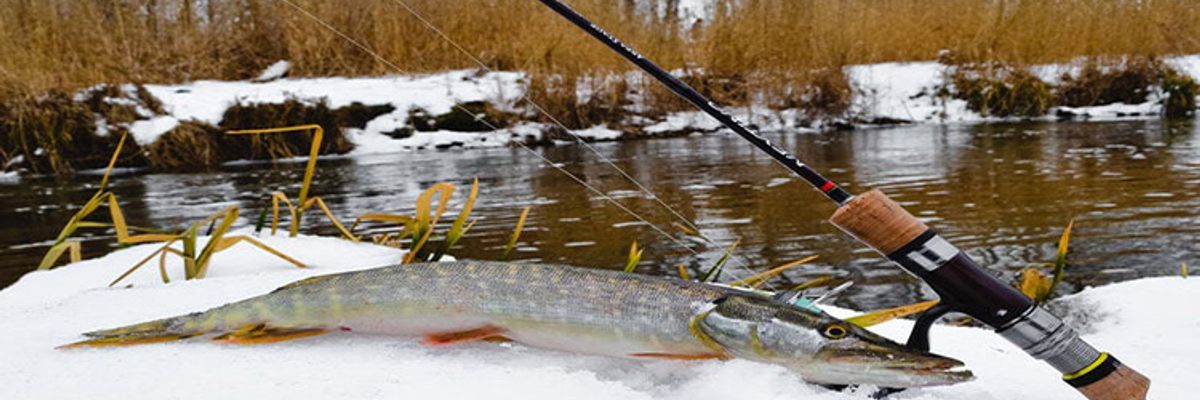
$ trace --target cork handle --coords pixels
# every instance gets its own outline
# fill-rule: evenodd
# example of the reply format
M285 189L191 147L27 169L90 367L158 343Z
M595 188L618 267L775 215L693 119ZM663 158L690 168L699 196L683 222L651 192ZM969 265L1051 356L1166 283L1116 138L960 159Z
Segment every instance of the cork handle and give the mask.
M1150 379L1122 364L1114 371L1104 378L1088 385L1077 388L1084 396L1091 400L1145 400L1149 389Z
M860 195L838 208L830 219L834 225L885 255L894 252L926 231L928 227L879 190L872 190Z

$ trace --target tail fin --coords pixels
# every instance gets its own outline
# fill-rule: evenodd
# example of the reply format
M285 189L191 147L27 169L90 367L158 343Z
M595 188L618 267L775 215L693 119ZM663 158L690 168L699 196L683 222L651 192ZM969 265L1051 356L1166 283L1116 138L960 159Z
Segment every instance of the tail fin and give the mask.
M141 344L164 342L184 339L202 334L205 332L180 329L183 321L190 315L163 319L116 328L85 333L90 339L61 346L59 348L123 346Z

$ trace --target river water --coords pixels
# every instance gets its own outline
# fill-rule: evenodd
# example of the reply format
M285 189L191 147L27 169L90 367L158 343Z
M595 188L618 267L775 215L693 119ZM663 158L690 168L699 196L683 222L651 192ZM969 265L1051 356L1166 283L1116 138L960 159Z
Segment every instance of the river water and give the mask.
M675 275L675 265L685 263L694 275L712 265L730 243L740 240L725 280L815 254L820 258L774 282L777 287L830 274L856 282L835 303L865 309L897 305L933 297L929 290L825 222L835 206L735 135L711 135L593 144L595 149L654 192L674 213L642 193L621 174L582 146L558 146L535 150L672 235L670 239L522 149L462 149L321 159L313 191L346 221L363 212L411 213L420 190L438 181L451 181L464 190L476 176L482 185L475 213L478 222L452 253L461 258L497 259L523 208L533 207L514 259L560 262L602 268L622 268L632 240L646 249L638 272ZM987 125L912 126L817 134L771 134L769 138L854 192L880 188L992 270L1009 278L1020 269L1052 262L1058 237L1069 220L1076 218L1069 269L1062 292L1135 277L1177 274L1181 261L1198 265L1200 221L1200 135L1194 122L1139 121L1098 123L1058 122ZM117 194L131 225L180 228L231 204L242 207L241 226L252 225L273 190L298 193L303 162L230 164L215 172L186 174L125 174L115 176L110 186ZM94 191L99 176L84 174L64 183L48 178L27 178L18 185L0 185L0 288L34 268L62 225ZM85 236L85 257L97 256L116 247L110 233L94 231ZM711 243L683 237L671 222L682 222L675 213L696 224ZM309 232L336 233L316 212L305 219ZM393 228L376 224L365 231L379 233Z

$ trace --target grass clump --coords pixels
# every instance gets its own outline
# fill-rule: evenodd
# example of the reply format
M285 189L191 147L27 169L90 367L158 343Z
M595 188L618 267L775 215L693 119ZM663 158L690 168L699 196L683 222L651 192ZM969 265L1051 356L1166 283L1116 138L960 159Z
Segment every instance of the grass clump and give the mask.
M485 101L472 101L458 104L447 113L434 117L434 125L436 129L463 132L482 132L491 131L497 128L504 128L509 126L515 118L513 114L500 111L492 103Z
M1071 107L1080 107L1118 103L1137 104L1145 102L1153 89L1159 83L1162 74L1167 67L1159 61L1149 58L1135 58L1129 60L1114 62L1101 59L1089 59L1077 75L1065 74L1057 91L1060 104Z
M146 148L149 165L154 171L170 171L177 172L201 170L209 170L216 167L224 160L221 151L221 133L219 129L208 124L194 121L183 121L176 127L161 136Z
M1161 86L1166 97L1164 105L1164 115L1169 118L1183 118L1193 116L1197 108L1196 98L1200 93L1200 85L1191 77L1171 69L1164 74Z
M1072 219L1065 228L1058 242L1056 256L1051 275L1048 276L1038 268L1028 268L1022 271L1018 283L1018 289L1036 303L1042 303L1048 300L1053 294L1054 290L1063 278L1067 264L1067 257L1069 250L1070 238L1074 222Z
M222 131L229 131L281 126L318 125L327 133L320 146L318 154L343 154L352 150L353 146L339 128L339 119L337 113L329 107L327 101L308 101L292 98L280 103L236 104L228 108L223 115L219 127ZM221 144L221 156L226 159L268 159L289 158L308 154L312 140L304 135L252 135L249 139L240 137L224 137Z
M548 117L535 110L539 122L549 123L558 122L568 129L586 129L597 125L619 123L630 114L626 109L631 103L628 95L633 86L621 75L609 74L596 72L588 75L550 73L532 74L526 89L528 98L552 116ZM673 93L670 98L674 101Z
M1185 117L1193 114L1196 108L1196 96L1200 91L1196 82L1189 76L1180 72L1168 64L1154 57L1132 57L1123 59L1101 58L1089 58L1077 74L1064 74L1057 90L1058 102L1062 105L1073 107L1091 106L1117 103L1132 104L1144 103L1156 93L1162 97L1163 115L1170 118Z
M989 63L981 66L971 65L961 65L950 75L953 87L952 96L966 101L968 108L984 116L1033 118L1044 116L1053 104L1054 100L1053 88L1027 70L1012 66Z
M841 67L818 69L801 74L789 73L777 78L779 84L771 85L766 97L772 100L768 103L774 110L797 109L803 111L808 121L799 121L804 125L810 125L815 120L824 118L845 116L851 104L854 94L848 77Z
M10 161L20 155L24 160L24 166L34 173L47 173L65 177L77 169L99 168L104 166L108 160L107 156L117 149L120 136L111 132L106 136L97 135L96 114L86 103L77 102L69 95L55 90L39 96L23 96L0 104L0 150ZM125 145L119 157L136 166L141 159L137 146L132 142Z

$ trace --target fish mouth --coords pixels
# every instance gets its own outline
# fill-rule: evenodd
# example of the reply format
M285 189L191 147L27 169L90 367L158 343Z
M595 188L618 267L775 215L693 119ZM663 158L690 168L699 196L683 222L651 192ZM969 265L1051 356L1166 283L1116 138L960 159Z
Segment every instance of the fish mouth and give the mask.
M887 387L911 387L949 385L974 380L974 375L961 361L931 353L877 349L866 349L858 350L842 349L823 352L819 358L826 366L833 365L845 371L852 371L862 383L872 383Z

